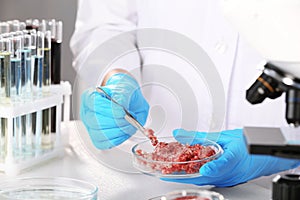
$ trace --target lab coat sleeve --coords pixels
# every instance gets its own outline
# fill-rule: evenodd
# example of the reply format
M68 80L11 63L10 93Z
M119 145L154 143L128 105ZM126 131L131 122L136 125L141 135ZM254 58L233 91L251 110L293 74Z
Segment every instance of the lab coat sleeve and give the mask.
M83 79L89 79L89 82L99 81L99 74L94 72L103 70L106 66L100 66L107 63L107 58L112 58L111 55L118 50L119 47L125 48L124 46L129 50L136 49L136 41L134 32L128 32L126 39L123 38L121 42L117 41L113 42L120 44L112 48L107 48L107 51L103 54L110 54L109 56L99 53L99 60L97 60L97 65L92 66L88 64L88 61L96 51L101 51L107 43L113 43L111 41L114 37L126 32L136 29L137 20L136 9L136 0L78 0L78 6L77 17L75 25L75 30L70 42L70 46L74 56L73 62L73 66L79 75L83 77ZM130 67L128 65L136 65L141 62L139 54L137 51L132 55L125 59L121 59L117 65L115 62L114 66L122 66L123 68ZM101 62L101 58L106 58L105 62ZM130 60L129 64L125 63Z

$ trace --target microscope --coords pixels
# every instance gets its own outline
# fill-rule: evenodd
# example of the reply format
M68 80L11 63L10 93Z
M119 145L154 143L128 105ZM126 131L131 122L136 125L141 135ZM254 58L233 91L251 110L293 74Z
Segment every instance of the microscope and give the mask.
M285 111L285 117L289 127L282 128L266 127L244 127L244 134L250 154L264 154L289 158L300 159L300 127L300 108L300 0L223 0L223 7L224 15L246 41L260 53L265 58L266 63L261 74L246 92L246 99L252 104L258 104L263 102L266 98L275 99L282 95L285 95L286 110ZM292 174L285 174L287 175L276 176L273 182L272 200L293 200L300 199L300 175Z

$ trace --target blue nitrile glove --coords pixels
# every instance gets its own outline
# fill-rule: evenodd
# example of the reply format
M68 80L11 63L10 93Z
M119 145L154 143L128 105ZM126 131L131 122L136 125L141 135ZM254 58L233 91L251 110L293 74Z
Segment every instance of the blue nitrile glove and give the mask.
M104 94L100 94L94 89L89 89L82 94L81 99L80 117L88 131L88 132L93 143L98 149L109 149L122 143L136 132L136 129L124 119L125 113L122 107L112 102L106 98ZM139 87L139 85L135 79L129 75L121 73L117 73L110 77L105 86L102 87L112 98L127 109L140 123L144 125L147 118L149 107L148 103L144 98Z
M247 151L242 129L229 130L218 133L192 132L180 129L178 130L174 130L173 135L179 142L183 143L196 144L197 142L195 138L193 141L181 141L180 136L192 135L192 136L210 139L215 141L222 146L224 153L217 159L207 163L200 168L200 173L202 176L196 178L178 179L169 179L165 178L162 180L199 185L214 185L218 187L223 187L232 186L237 184L246 182L257 177L267 175L294 168L300 165L300 160L288 159L264 155L250 155Z

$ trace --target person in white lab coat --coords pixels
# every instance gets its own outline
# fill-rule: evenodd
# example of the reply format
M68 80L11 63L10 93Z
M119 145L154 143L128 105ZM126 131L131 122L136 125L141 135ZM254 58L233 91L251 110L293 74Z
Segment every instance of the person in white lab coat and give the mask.
M220 0L203 1L195 0L188 1L172 0L161 1L157 0L146 1L134 0L91 0L85 1L79 0L76 27L71 42L71 47L74 54L74 67L83 78L91 80L91 85L96 85L96 80L101 80L103 89L131 112L141 124L145 124L148 116L149 106L159 101L166 111L167 118L166 127L167 131L176 128L191 128L189 127L180 127L181 123L176 122L177 114L172 112L175 117L168 115L168 111L173 110L169 99L156 92L154 85L151 91L141 91L140 87L145 79L151 77L151 67L161 64L174 67L180 73L185 74L181 70L186 71L187 67L175 58L160 51L139 51L139 44L135 34L124 43L130 48L136 48L135 52L114 64L113 66L122 66L122 70L114 70L104 77L99 77L90 71L100 70L101 66L97 66L91 69L87 69L85 64L89 56L101 45L113 37L126 32L138 29L150 28L174 31L190 39L203 48L218 70L225 92L226 112L223 129L228 131L222 131L217 142L224 148L224 154L218 159L208 163L200 169L201 177L190 179L170 180L185 183L190 183L200 185L215 185L221 187L239 184L263 175L267 175L296 167L300 164L299 160L284 159L267 156L248 155L245 145L241 128L245 125L268 126L280 126L285 125L284 116L284 102L279 100L269 102L258 106L253 106L245 101L245 91L257 73L256 66L263 61L257 52L247 45L223 18L220 5ZM137 131L124 118L124 112L120 108L113 106L104 96L92 90L88 90L83 93L81 101L80 116L95 146L100 149L109 149L121 144L133 135ZM204 100L207 93L198 83L193 90L204 99L199 105L190 105L201 111L197 113L199 119L207 119L211 117L212 110L208 100ZM206 136L206 132L195 132L179 129L172 131L175 138L183 134ZM200 124L196 126L194 130L201 131L208 131L208 121L200 120ZM142 80L132 72L132 66L141 67Z

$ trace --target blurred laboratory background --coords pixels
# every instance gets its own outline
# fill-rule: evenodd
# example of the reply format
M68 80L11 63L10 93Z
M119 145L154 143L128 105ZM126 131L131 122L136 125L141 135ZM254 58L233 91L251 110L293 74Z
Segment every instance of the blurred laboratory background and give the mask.
M24 21L29 18L46 19L52 19L52 18L63 21L63 42L62 46L61 75L61 80L68 81L73 85L76 73L72 67L72 54L69 46L69 42L73 32L75 23L77 4L77 0L25 0L27 1L19 0L0 0L0 21L4 21L18 19L21 21ZM73 116L71 113L71 117Z

